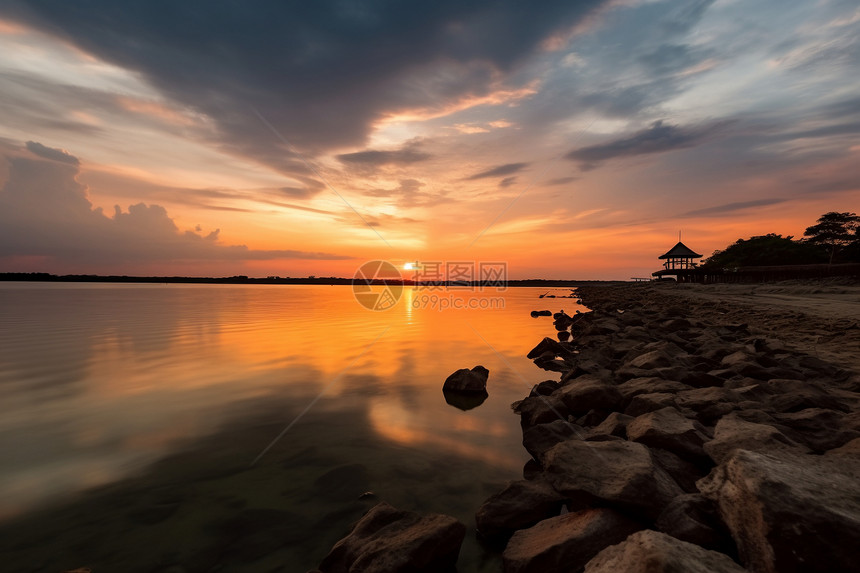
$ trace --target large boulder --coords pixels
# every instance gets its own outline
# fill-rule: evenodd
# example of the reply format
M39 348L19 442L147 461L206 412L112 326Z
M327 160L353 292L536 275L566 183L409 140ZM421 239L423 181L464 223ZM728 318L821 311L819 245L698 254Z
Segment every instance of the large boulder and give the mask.
M772 454L737 450L697 485L703 494L717 503L721 517L728 527L737 545L742 562L754 573L777 573L853 571L860 562L860 458L849 456L816 456L779 452Z
M844 427L844 414L833 410L818 408L809 408L796 412L780 414L775 414L775 419L792 430L796 439L802 441L816 452L821 453L839 447L856 438L860 437L860 431Z
M439 514L423 516L412 512L400 511L383 501L371 509L354 527L348 535L336 543L330 552L321 562L318 569L324 573L429 573L451 570L455 566L466 531L466 526L451 516Z
M709 438L700 424L685 417L674 407L667 407L637 417L627 425L627 439L653 447L660 448L673 452L682 457L690 457L698 460L706 456L702 447Z
M687 385L679 382L667 380L651 376L646 377L632 378L618 385L618 389L624 398L629 401L636 396L641 394L660 393L676 393L685 390L692 389Z
M700 463L695 464L689 461L683 459L673 452L659 448L649 448L652 456L656 463L666 471L686 493L698 493L696 482L707 474L709 470L703 470L702 468L705 464Z
M570 353L560 342L546 336L542 341L537 344L527 355L527 358L534 359L548 353L553 356L565 355Z
M610 441L590 442L570 440L558 444L545 453L542 460L546 478L558 492L575 502L588 502L597 499L607 504L626 509L652 519L657 517L665 505L683 492L676 482L653 459L647 447L642 444L625 441Z
M769 401L770 406L774 411L783 413L796 412L811 408L818 408L842 411L848 411L848 407L832 395L820 384L812 382L789 379L770 379L765 386L773 395Z
M443 388L443 392L482 394L486 393L486 388L489 372L485 367L478 365L471 369L459 369L448 377L444 383Z
M569 382L555 393L571 412L581 414L593 409L604 410L609 410L619 405L622 399L621 394L615 385L606 382L597 376L589 375L583 375Z
M643 529L642 525L611 509L597 508L567 514L547 519L528 529L520 530L513 535L502 556L504 573L564 573L580 570L589 560L606 547L624 540L632 533Z
M704 445L705 452L718 464L738 449L766 452L790 449L802 453L809 452L806 448L792 441L776 428L770 425L750 422L732 415L721 418L715 427L714 439Z
M650 393L640 394L633 397L628 406L625 408L624 413L635 418L640 415L667 407L676 405L675 395L667 392L658 392L656 393Z
M622 438L626 438L626 428L629 422L635 418L618 412L612 412L598 425L592 428L587 434L586 439L593 439L602 436L614 436Z
M539 395L537 396L530 396L512 405L513 411L521 417L521 428L525 430L537 424L543 424L559 420L566 420L569 412L563 402L555 395L547 396Z
M744 569L727 556L680 540L660 532L649 530L635 533L619 544L606 548L588 563L585 568L586 573L746 573Z
M556 419L550 422L534 425L524 430L522 442L525 449L538 461L544 453L558 443L570 439L585 439L585 431L581 427L566 420Z
M720 551L725 553L734 551L734 545L718 516L714 502L699 494L686 494L677 497L667 505L656 521L656 528L661 531L681 540L698 545L707 549Z
M542 520L559 514L564 500L548 483L541 479L510 481L505 488L488 498L478 510L475 517L478 534L483 539L490 542L505 541L518 530L530 527Z

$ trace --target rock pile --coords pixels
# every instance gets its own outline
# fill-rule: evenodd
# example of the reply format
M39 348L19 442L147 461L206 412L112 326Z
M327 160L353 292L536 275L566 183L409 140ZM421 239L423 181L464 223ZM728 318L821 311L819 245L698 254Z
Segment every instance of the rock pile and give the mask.
M502 552L504 573L619 572L772 573L857 571L860 553L860 375L790 347L774 336L755 335L747 325L726 320L722 312L682 303L659 286L583 287L576 293L593 311L570 316L563 312L552 314L556 338L544 338L528 355L538 366L559 376L536 384L527 397L513 405L522 426L524 447L532 457L523 469L524 479L512 482L484 502L475 515L478 538ZM320 564L322 573L359 571L381 573L450 570L455 564L466 526L445 515L418 516L381 503L369 512ZM458 394L467 389L485 393L486 369L460 370L445 382Z
M532 456L523 477L488 499L475 515L479 537L503 547L504 572L631 571L653 571L851 571L860 563L860 385L859 375L809 355L790 350L778 339L753 335L747 325L723 322L717 313L693 312L654 286L580 288L578 293L593 312L552 315L558 339L545 338L528 355L538 366L560 376L536 385L528 397L513 406L521 421L524 447Z

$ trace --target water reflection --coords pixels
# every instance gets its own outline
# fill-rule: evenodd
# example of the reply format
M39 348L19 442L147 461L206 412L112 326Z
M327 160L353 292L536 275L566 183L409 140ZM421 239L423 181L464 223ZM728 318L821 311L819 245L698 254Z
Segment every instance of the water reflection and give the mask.
M438 311L416 308L414 292L408 288L397 307L387 312L371 312L356 304L348 288L323 286L109 285L65 285L4 283L0 291L0 518L31 520L34 529L12 527L19 542L30 534L53 544L57 555L86 556L65 533L51 531L39 514L21 517L44 503L68 500L86 488L130 479L106 498L84 498L59 523L104 536L113 533L85 515L126 503L138 509L124 526L129 532L113 551L123 564L105 561L102 570L130 569L133 543L145 543L146 534L171 540L161 521L147 534L140 523L149 506L179 509L163 522L187 531L215 519L196 499L213 495L215 506L245 503L242 507L278 509L317 523L331 523L299 548L281 548L294 559L313 559L339 536L364 506L328 500L314 480L338 467L360 464L367 468L357 484L404 508L451 513L469 522L475 509L500 481L517 477L525 457L518 425L508 406L544 376L524 356L536 341L552 330L549 321L532 319L528 313L542 304L534 289L513 289L505 293L505 309ZM490 369L489 396L481 407L467 411L451 407L440 394L442 382L452 371L482 363ZM323 396L253 470L246 465L323 391ZM81 565L53 560L50 571ZM477 564L479 549L470 545L463 551ZM455 297L473 296L477 293L454 292ZM302 572L315 564L303 561Z

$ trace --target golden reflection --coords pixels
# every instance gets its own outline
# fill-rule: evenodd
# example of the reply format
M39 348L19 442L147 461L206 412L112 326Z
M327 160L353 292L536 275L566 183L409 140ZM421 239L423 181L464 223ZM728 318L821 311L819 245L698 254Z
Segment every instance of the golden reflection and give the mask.
M493 448L467 440L460 434L465 428L446 426L447 419L436 417L424 428L420 422L416 423L414 412L408 412L397 404L373 402L369 409L369 417L372 428L377 434L387 439L414 448L431 449L440 449L450 454L481 461L494 466L515 469L522 467L524 457L520 451L512 452L510 448ZM465 423L469 431L480 432L481 428L477 422ZM511 424L518 431L517 424Z

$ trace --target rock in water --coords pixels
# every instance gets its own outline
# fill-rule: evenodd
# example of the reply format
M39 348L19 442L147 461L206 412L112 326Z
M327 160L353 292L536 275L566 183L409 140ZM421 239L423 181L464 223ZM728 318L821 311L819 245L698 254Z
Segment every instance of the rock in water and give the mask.
M478 534L483 539L490 542L506 541L515 531L533 526L542 520L559 514L564 500L548 483L541 479L510 481L505 488L487 499L477 512L475 518Z
M741 560L754 573L773 573L855 571L860 561L860 459L848 456L815 456L776 451L769 454L737 449L697 485L703 494L716 502L721 516L737 544Z
M489 372L485 367L478 365L471 369L461 369L456 371L447 378L443 386L443 391L450 392L473 393L485 393Z
M564 573L580 570L590 559L607 546L623 541L633 532L641 530L643 526L613 510L604 508L596 508L562 515L547 519L528 529L517 531L511 539L503 554L504 573Z
M608 547L586 564L585 573L674 573L678 572L691 573L748 573L727 556L674 538L668 535L650 530L635 533L619 544Z
M412 512L400 511L383 501L374 507L356 524L351 532L336 544L317 568L324 573L347 573L359 571L363 573L433 573L452 570L456 563L466 530L465 525L450 516L439 514L423 516Z

